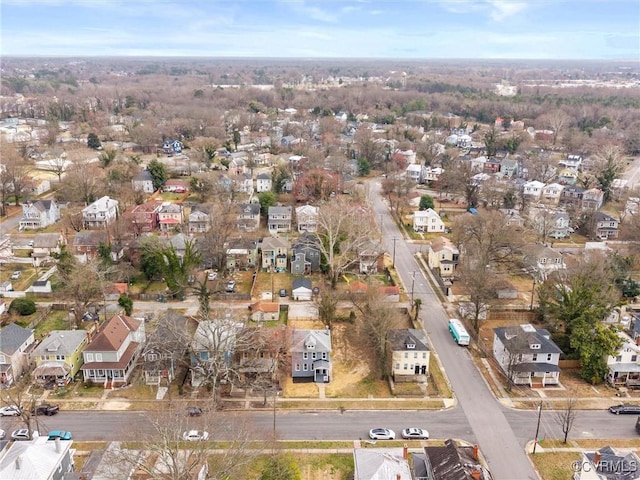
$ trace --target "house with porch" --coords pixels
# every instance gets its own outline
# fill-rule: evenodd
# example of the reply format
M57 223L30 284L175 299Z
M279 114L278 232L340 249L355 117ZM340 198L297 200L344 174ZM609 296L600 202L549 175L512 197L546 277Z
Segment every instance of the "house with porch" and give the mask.
M161 232L171 232L180 230L181 226L184 221L183 210L183 206L179 204L164 202L158 212L158 218L159 228Z
M268 230L271 235L276 235L280 233L286 233L291 231L292 219L292 206L270 206L268 210Z
M619 225L619 221L615 218L605 213L601 212L595 212L595 235L598 239L603 240L613 239L617 238L619 233L618 229Z
M22 204L22 216L19 222L19 230L32 229L38 229L45 228L60 220L61 216L60 209L55 199L51 199L47 200L38 200L34 202L28 201Z
M66 244L66 237L61 233L40 233L35 235L32 248L33 248L31 255L35 266L37 267L52 260L52 254L55 253L57 254L61 252L61 246Z
M36 348L31 355L31 359L36 366L33 372L33 382L41 386L64 386L71 382L80 369L83 362L82 352L88 341L88 332L84 330L53 330L47 336Z
M522 194L534 199L540 198L543 189L545 185L544 183L536 180L532 180L523 184L523 190Z
M8 387L24 373L29 369L29 356L31 351L35 344L34 329L26 328L20 326L15 323L11 323L0 329L0 388Z
M572 480L635 480L639 479L638 470L640 463L640 458L635 452L626 450L616 449L610 446L606 446L596 451L583 451L580 457L575 464L581 466L573 475Z
M147 169L143 169L135 175L132 179L132 187L134 191L143 192L148 194L152 194L154 192L153 179L152 175Z
M385 253L381 244L373 241L369 241L361 247L357 253L358 257L358 271L362 274L375 274L384 268L384 253Z
M442 279L454 277L453 276L459 262L460 253L457 247L447 237L439 237L431 241L428 248L428 262L429 268L436 272Z
M527 268L534 273L539 280L545 280L550 273L557 270L562 270L566 268L563 256L561 252L545 245L540 244L528 245L524 247L523 252L524 252L523 261Z
M116 220L118 212L118 201L107 196L103 196L82 210L83 228L88 229L98 229L105 228L110 223Z
M107 320L91 338L83 350L83 364L81 368L85 382L90 381L105 388L110 388L126 385L137 362L146 339L144 320L118 314Z
M256 178L256 192L258 193L270 191L272 190L272 176L268 173L259 173Z
M226 266L229 271L240 270L255 270L259 263L259 257L257 241L249 238L236 238L228 241L228 247L226 251Z
M602 206L604 202L604 192L597 188L591 188L583 192L582 203L582 209L584 210L595 211L599 210Z
M162 205L160 202L147 202L142 204L134 206L131 210L131 220L135 235L152 232L157 230L159 223L158 214Z
M291 370L294 383L303 382L329 383L331 378L332 370L330 354L332 350L331 343L331 332L328 328L321 330L294 330L291 334L291 346L290 350L291 360Z
M640 388L640 336L633 340L626 332L618 331L616 333L620 339L622 344L614 356L607 356L607 365L608 371L606 379L608 383L614 386L621 386L629 388Z
M188 233L205 233L209 231L211 227L210 210L209 206L201 205L197 205L192 207L189 213L188 222Z
M260 226L260 203L245 203L240 206L237 216L236 226L238 230L249 232L255 232Z
M319 211L318 207L310 205L302 205L304 206L297 207L295 211L296 213L296 220L297 228L299 233L308 232L313 233L317 231L318 219Z
M526 385L530 387L539 386L558 385L560 376L559 359L562 352L558 346L551 340L549 332L545 329L537 328L530 324L523 324L518 326L494 328L493 355L505 376L515 385Z
M445 224L435 210L428 208L425 210L419 210L414 212L413 217L413 228L415 232L421 232L432 233L436 232L445 233Z
M82 231L75 234L73 241L73 250L75 255L80 257L85 261L88 259L96 257L98 253L98 248L101 243L108 244L109 240L107 232L103 230L99 230L97 231Z
M277 272L286 271L288 263L288 253L290 249L290 244L286 239L279 237L265 237L262 241L260 246L262 254L262 261L261 263L262 269Z
M582 205L582 201L585 189L579 186L573 185L569 186L566 186L562 191L560 199L560 205L571 205L581 209Z
M172 315L156 328L148 337L141 354L141 360L144 378L147 385L161 385L168 386L176 377L177 370L183 361L186 354L187 344L184 337L187 330L187 318L180 315Z
M388 332L389 349L391 350L389 369L394 382L418 382L426 384L429 370L430 350L426 336L422 330L414 329L395 329Z
M541 199L544 203L552 205L556 205L559 203L562 191L565 187L559 183L551 183L546 185L542 188Z

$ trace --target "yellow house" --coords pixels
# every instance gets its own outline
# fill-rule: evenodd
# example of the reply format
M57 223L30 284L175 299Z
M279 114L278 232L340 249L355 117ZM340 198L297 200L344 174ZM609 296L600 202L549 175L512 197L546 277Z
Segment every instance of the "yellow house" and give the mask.
M81 330L53 330L32 353L32 359L36 365L33 375L35 383L46 386L65 385L71 382L83 363L82 351L87 344L88 332Z

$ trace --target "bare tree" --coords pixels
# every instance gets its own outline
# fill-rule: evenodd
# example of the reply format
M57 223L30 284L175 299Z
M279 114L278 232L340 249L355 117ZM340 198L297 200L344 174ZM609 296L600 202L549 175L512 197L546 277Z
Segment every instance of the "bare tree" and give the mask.
M479 331L481 317L485 315L490 301L496 297L495 284L495 280L494 276L490 274L490 266L487 259L472 249L466 249L464 255L461 255L461 260L456 271L458 275L458 281L462 284L469 299L468 307L465 311L464 317L472 322L472 325L476 333Z
M2 149L2 156L3 154L2 165L0 168L3 178L2 184L6 187L6 192L4 188L2 194L4 196L14 195L15 206L18 206L26 186L28 178L27 176L29 168L25 159L16 148L7 147Z
M568 398L565 403L563 409L556 412L555 413L554 419L561 428L564 435L563 443L567 443L568 436L572 428L576 418L578 414L577 407L577 402L575 398Z
M203 409L205 413L196 420L191 420L183 409L172 403L167 411L149 413L147 417L149 428L142 431L138 429L131 429L123 433L123 438L127 439L132 447L127 447L125 443L111 445L105 452L108 468L104 475L115 480L121 479L125 473L136 471L155 479L170 480L187 480L200 477L200 472L208 472L207 478L243 478L246 474L245 470L262 451L256 444L262 437L265 441L268 437L249 423L246 416L229 414L219 415L213 413L213 409ZM216 435L217 439L225 442L225 448L213 453L210 441L183 441L183 433L194 429Z
M317 235L319 239L318 246L327 263L329 277L333 289L337 283L339 276L359 259L359 253L370 248L372 243L380 244L379 235L370 209L362 204L354 204L338 197L332 201L325 203L319 208L318 219L318 228Z

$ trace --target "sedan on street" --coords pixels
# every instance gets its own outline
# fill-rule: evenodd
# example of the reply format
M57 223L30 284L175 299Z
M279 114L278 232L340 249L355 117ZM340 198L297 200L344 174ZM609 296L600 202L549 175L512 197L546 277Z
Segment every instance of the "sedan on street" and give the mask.
M15 405L10 405L0 408L0 417L7 416L19 416L21 412L19 407Z
M20 440L31 440L31 437L28 429L17 429L19 430L14 430L11 435L11 439L19 441Z
M640 414L640 405L622 404L609 407L609 412L616 414Z
M425 440L429 438L429 434L427 430L419 428L406 428L402 430L401 435L403 439L425 439Z
M58 439L63 440L71 440L72 436L71 432L60 430L53 430L55 431L50 431L48 434L48 440L54 440Z
M6 434L4 430L0 429L0 440L3 440L5 438Z
M203 413L202 409L198 407L189 407L188 406L187 411L188 416L194 417L201 416Z
M190 441L203 441L208 439L209 435L207 431L189 430L191 431L184 432L183 435L183 440Z
M393 430L385 428L374 428L369 431L369 437L374 440L394 440L396 437L395 433Z

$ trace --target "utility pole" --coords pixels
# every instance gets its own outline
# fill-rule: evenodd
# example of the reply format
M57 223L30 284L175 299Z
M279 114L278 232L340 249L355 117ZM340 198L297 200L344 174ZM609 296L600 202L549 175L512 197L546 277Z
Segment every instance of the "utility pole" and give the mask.
M532 291L531 295L530 310L531 312L533 309L533 305L534 301L535 291L536 279L534 275L533 280Z
M276 422L277 400L279 392L276 390L274 394L273 403L273 436L275 442L276 436Z
M415 276L416 272L414 270L412 273L411 296L411 307L409 308L413 309L414 299L414 290Z
M392 262L392 266L395 267L396 246L396 242L398 239L397 237L393 237L393 253Z
M540 425L542 408L542 402L541 400L538 406L538 415L536 431L534 441L534 446L532 451L532 455L536 453L536 448L538 441L538 437Z

